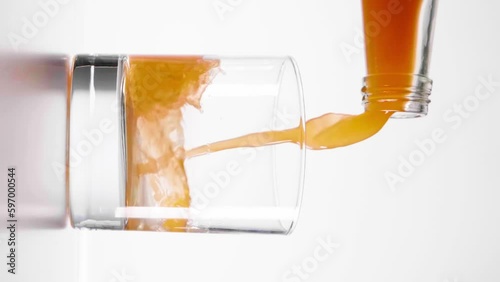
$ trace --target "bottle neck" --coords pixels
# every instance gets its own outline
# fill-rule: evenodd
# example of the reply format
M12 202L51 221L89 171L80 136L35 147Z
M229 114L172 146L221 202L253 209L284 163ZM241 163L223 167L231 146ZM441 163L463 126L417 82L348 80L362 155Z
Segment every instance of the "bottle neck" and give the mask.
M376 111L393 112L392 118L410 118L421 117L427 115L428 109L428 105L430 101L429 97L432 89L432 80L425 76L413 74L377 74L373 75L369 75L364 78L362 92L362 101L366 111Z

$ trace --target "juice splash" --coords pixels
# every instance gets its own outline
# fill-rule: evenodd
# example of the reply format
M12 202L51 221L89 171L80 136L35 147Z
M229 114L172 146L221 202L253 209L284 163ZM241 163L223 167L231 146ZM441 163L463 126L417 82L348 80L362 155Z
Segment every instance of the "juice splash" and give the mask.
M127 177L126 206L179 207L186 208L190 206L190 196L184 166L184 138L182 124L182 108L189 105L200 109L200 99L205 87L209 84L215 70L220 63L216 60L210 60L199 57L129 57L129 63L126 69L125 78L125 93L127 156ZM171 219L167 220L151 219L129 219L125 228L131 230L184 231L186 224L186 219Z

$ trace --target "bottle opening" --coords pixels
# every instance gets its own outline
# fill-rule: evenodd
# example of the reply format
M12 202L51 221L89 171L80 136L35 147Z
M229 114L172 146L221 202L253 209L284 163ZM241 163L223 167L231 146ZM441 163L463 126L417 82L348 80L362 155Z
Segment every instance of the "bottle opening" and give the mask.
M425 76L412 74L377 74L364 77L362 92L362 102L366 111L379 111L394 112L391 118L413 118L426 116L428 111L428 106L430 102L429 96L431 95L432 85L432 80Z

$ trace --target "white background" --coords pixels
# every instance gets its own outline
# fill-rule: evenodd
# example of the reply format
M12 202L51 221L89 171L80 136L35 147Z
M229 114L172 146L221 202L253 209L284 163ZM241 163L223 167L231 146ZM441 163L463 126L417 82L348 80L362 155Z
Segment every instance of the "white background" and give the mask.
M52 231L20 238L24 254L40 264L22 270L32 276L32 281L327 281L487 282L500 281L500 209L499 150L500 138L497 113L500 106L500 86L496 87L490 97L480 101L477 109L469 111L459 126L443 117L446 112L471 99L482 77L500 81L500 42L498 35L500 2L491 0L465 1L442 0L439 4L430 77L435 81L429 116L413 120L391 120L381 132L371 139L348 148L308 153L306 187L299 224L292 236L168 234L149 233ZM35 36L20 45L20 49L56 53L131 53L243 55L292 55L298 62L302 74L308 117L328 112L359 113L361 80L364 75L364 59L361 47L353 47L359 52L346 57L339 46L356 46L357 31L361 28L361 1L252 1L248 0L132 1L72 1L64 5ZM419 149L415 141L429 138L436 129L444 130L446 138L404 182L391 189L384 176L389 171L396 173L402 158L407 159ZM11 50L8 33L21 33L23 17L30 18L41 9L37 1L4 1L1 5L1 47ZM338 245L334 252L312 269L312 257L320 239L330 239ZM309 267L302 279L287 273L304 262ZM233 6L221 15L213 6L222 2Z

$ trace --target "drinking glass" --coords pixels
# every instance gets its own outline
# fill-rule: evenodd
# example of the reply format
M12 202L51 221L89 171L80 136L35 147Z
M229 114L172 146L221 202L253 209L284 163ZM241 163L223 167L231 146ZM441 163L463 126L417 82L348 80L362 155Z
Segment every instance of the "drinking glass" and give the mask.
M305 157L304 106L299 71L293 59L289 57L259 58L231 58L211 56L143 56L121 55L81 55L74 58L70 110L69 166L70 204L72 224L76 228L190 232L244 232L289 234L297 222L303 188ZM257 132L276 131L295 128L294 143L283 143L257 147L246 146L189 157L189 150L196 147Z

